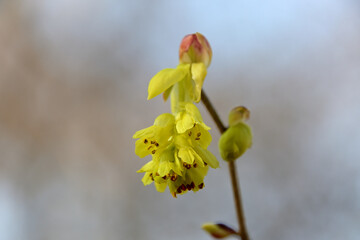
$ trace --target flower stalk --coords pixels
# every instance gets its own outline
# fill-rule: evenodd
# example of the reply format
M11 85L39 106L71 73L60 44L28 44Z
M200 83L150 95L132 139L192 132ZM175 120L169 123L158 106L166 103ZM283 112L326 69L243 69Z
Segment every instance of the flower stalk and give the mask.
M250 240L248 232L246 226L244 211L242 205L242 201L240 189L240 185L238 183L235 161L230 161L228 162L229 166L229 170L232 186L237 217L238 221L239 231L238 235L240 236L242 240ZM209 113L213 119L219 130L222 135L227 129L222 122L220 118L212 104L206 94L204 90L202 90L201 100L207 109Z

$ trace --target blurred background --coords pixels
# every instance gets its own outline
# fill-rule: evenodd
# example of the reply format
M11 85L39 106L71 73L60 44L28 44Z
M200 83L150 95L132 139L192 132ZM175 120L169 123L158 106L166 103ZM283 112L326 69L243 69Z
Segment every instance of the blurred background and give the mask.
M220 221L233 227L237 226L227 165L223 161L219 170L210 170L205 180L205 189L195 194L189 193L175 199L168 193L157 193L153 186L144 187L141 181L142 175L135 172L150 159L140 159L134 153L133 133L152 124L158 114L170 111L169 103L164 103L160 97L147 101L147 85L152 76L162 69L176 66L178 61L178 46L183 36L197 31L203 33L212 45L213 57L204 88L224 121L232 107L246 105L251 111L250 123L254 133L254 146L239 160L237 166L240 179L247 224L253 240L324 239L360 239L360 207L360 3L356 0L225 1L140 1L110 0L97 1L79 0L0 0L0 239L4 240L141 239L157 240L212 239L199 228L206 221ZM213 141L209 149L218 157L217 142L219 135L215 126L202 104L198 105L205 121L212 129Z

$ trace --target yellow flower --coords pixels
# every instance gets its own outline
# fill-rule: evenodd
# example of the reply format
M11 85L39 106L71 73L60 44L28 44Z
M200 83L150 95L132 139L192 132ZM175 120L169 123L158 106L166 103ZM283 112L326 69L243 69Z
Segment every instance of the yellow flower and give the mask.
M158 155L167 148L170 143L169 139L173 136L174 132L174 127L175 120L173 115L168 113L164 113L166 114L162 114L155 119L153 126L138 131L134 134L133 138L139 138L135 144L135 152L138 156L142 158L150 154Z
M168 185L170 192L175 198L177 194L182 194L190 190L197 191L203 188L204 184L203 180L207 173L208 167L217 168L219 164L214 155L210 153L207 149L211 141L211 136L207 130L209 129L202 121L201 115L195 105L188 103L184 108L184 112L180 112L175 116L171 114L161 114L155 121L153 126L136 132L133 137L137 139L136 143L135 152L139 157L144 157L150 154L152 155L152 160L143 166L138 172L146 172L142 180L145 186L154 182L156 189L162 193Z

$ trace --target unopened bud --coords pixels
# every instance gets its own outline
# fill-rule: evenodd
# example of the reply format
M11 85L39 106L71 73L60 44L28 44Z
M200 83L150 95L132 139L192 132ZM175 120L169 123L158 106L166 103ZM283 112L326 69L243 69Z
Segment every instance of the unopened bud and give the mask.
M219 148L220 154L223 159L227 161L233 161L235 160L245 153L246 150L251 147L252 143L252 132L250 126L243 122L249 118L250 112L244 107L237 107L232 110L229 115L229 123L230 127L224 132L220 138L219 143Z
M185 36L182 41L180 45L179 52L179 59L180 63L203 63L207 67L210 65L212 56L212 51L210 45L207 40L202 34L198 33L193 33L195 34L190 34Z
M241 106L233 108L229 114L229 126L233 126L240 122L243 122L249 119L250 115L250 111L245 107L243 106Z
M236 231L229 227L224 224L220 223L216 224L212 223L204 223L202 227L203 229L215 238L219 239L227 237L234 234L237 234Z

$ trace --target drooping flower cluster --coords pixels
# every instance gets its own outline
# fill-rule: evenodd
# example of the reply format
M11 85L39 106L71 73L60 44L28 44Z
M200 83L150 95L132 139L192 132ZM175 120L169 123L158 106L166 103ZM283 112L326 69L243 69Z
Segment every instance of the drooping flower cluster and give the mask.
M143 166L138 172L146 172L142 180L145 186L154 182L157 191L163 192L169 186L170 193L175 197L188 191L197 191L204 187L204 178L207 173L209 166L213 168L218 168L219 164L214 155L206 149L211 141L210 128L204 123L199 111L193 102L199 102L201 98L201 88L206 75L206 68L211 60L211 49L205 38L201 34L197 33L185 37L180 48L180 63L176 69L165 69L161 71L152 78L149 84L148 93L148 100L162 93L165 101L170 95L172 114L164 113L157 117L153 126L141 130L135 133L133 138L137 139L135 146L135 153L141 158L152 154L152 160ZM186 62L182 61L182 56L186 56ZM182 52L181 48L184 51L192 51L188 53ZM207 55L201 57L199 54Z
M203 180L208 170L208 165L214 168L218 167L218 163L214 155L206 149L211 141L211 136L208 131L209 128L202 122L201 116L196 106L191 103L187 103L184 112L180 112L175 115L168 113L162 114L156 118L153 126L146 128L135 133L134 138L137 138L135 152L139 157L144 157L150 154L152 155L152 160L143 166L138 172L146 172L142 180L145 186L154 182L157 190L163 192L168 185L171 193L175 198L177 194L181 194L189 190L197 191L203 188L204 184Z

